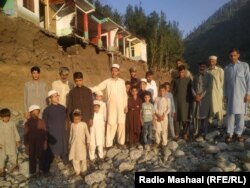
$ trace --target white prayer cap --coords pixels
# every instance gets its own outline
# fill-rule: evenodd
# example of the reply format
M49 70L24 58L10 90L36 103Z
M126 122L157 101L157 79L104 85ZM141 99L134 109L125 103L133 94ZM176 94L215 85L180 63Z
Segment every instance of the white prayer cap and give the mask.
M144 78L143 78L139 81L147 83L147 80Z
M100 101L96 100L95 99L93 103L95 104L93 105L99 105L100 107Z
M209 56L209 60L217 60L217 56L211 55L213 56Z
M55 94L57 94L59 93L55 90L50 90L48 93L48 97L50 97Z
M103 96L103 92L102 91L98 91L94 93L98 96Z
M37 105L31 105L28 110L30 111L28 112L32 112L34 110L40 110L40 107Z
M117 68L119 71L120 67L119 64L112 64L112 67L110 68Z

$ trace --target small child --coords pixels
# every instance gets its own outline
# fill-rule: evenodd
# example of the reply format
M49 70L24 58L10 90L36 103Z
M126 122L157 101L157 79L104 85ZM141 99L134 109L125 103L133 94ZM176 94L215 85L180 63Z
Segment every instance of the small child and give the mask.
M98 102L99 100L100 106L100 110L99 110L103 115L103 117L106 124L107 118L107 109L106 104L103 100L103 92L101 91L97 91L99 92L95 92L95 98Z
M0 111L0 118L1 116L0 125L0 130L1 134L0 139L0 174L3 175L3 170L6 158L8 157L9 161L11 165L11 169L13 169L15 168L17 164L16 163L17 157L16 150L19 145L20 141L20 139L16 126L14 122L10 120L11 114L10 110L6 108L5 108Z
M138 90L136 86L132 86L131 89L131 95L128 99L128 106L126 131L127 136L127 140L130 147L137 145L139 145L141 130L141 122L140 115L142 103L141 99L138 96Z
M170 91L170 84L171 83L168 82L164 83L164 84L166 88L166 94L165 98L170 100L170 105L171 105L170 109L170 113L168 114L168 118L171 134L173 140L177 140L179 136L177 135L175 135L174 121L175 115L175 106L173 96L171 92Z
M78 109L77 109L73 111L73 122L71 125L69 142L70 148L69 156L69 160L72 160L74 171L75 169L76 176L80 175L81 171L83 174L87 169L87 163L86 159L87 153L87 149L89 148L90 138L88 127L86 123L81 121L82 117L82 112Z
M24 131L24 142L26 154L29 155L29 169L31 176L35 176L36 175L36 171L37 159L39 162L39 172L43 171L42 172L46 173L45 170L45 152L47 149L47 134L45 122L41 119L39 117L40 111L40 107L36 105L31 105L29 108L30 117L25 124Z
M90 160L93 162L95 159L95 151L97 146L98 152L98 154L101 161L103 160L103 154L104 140L105 128L105 124L103 112L99 111L101 110L101 106L100 102L102 101L95 100L94 103L94 113L93 126L90 127L90 147L89 152Z
M149 149L150 146L152 142L152 131L153 123L154 111L154 107L152 103L150 102L151 100L151 94L150 92L146 92L145 94L144 92L144 101L146 101L142 104L141 115L141 120L143 128L142 131L143 137L143 141L145 145L145 149Z
M168 115L170 111L170 100L165 98L166 94L166 89L164 85L161 85L159 89L159 92L160 96L156 98L154 106L155 110L155 117L156 121L155 125L156 133L156 144L159 145L162 139L162 146L166 146L167 145L168 131Z

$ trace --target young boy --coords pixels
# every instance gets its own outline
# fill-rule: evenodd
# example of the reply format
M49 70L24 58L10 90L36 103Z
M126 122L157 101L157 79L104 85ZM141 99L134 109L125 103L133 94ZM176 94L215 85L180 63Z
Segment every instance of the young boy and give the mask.
M131 89L131 97L129 97L128 102L127 124L126 127L127 133L126 131L127 136L127 140L130 147L139 144L139 140L141 131L141 123L140 114L142 103L141 99L138 96L138 90L136 86L132 86Z
M90 138L88 127L86 123L81 121L82 117L82 113L79 109L75 109L72 114L73 118L73 122L71 125L69 142L70 148L69 156L69 160L72 160L74 171L75 169L76 176L80 175L81 171L83 174L87 169L87 163L86 159L87 153L87 149L89 148Z
M0 111L0 118L1 116L0 125L0 130L1 134L0 139L0 175L3 175L3 170L6 158L8 157L9 161L11 165L11 169L13 169L15 168L17 164L16 163L17 157L16 150L19 145L20 141L20 139L16 126L14 122L10 120L11 113L9 109L5 108Z
M48 94L50 105L44 110L43 115L43 119L45 122L48 134L48 140L49 148L47 154L48 159L45 159L49 169L50 163L53 159L58 162L60 156L63 161L63 162L66 166L68 160L67 155L66 133L66 109L63 105L59 104L59 95L57 91L56 90L52 90L48 92ZM51 154L54 156L49 156L49 154Z
M146 93L150 93L150 101L152 104L152 99L150 91L148 91L146 90L147 84L147 80L144 78L142 78L140 84L140 89L138 93L138 96L141 98L142 102L145 102L144 98L144 94Z
M104 116L102 112L99 110L101 110L100 106L101 107L100 101L96 100L94 102L94 113L93 126L90 127L90 147L89 152L90 160L93 161L95 160L95 151L97 146L97 148L99 157L102 162L103 158L103 153L104 141L105 125Z
M166 86L166 94L165 98L170 100L171 107L170 108L170 113L168 115L168 119L170 127L171 135L173 140L177 140L179 138L175 136L174 122L175 112L175 108L173 96L171 92L170 91L170 84L171 83L167 82L165 83L164 84L165 88Z
M152 142L152 129L153 125L154 111L154 107L152 103L150 102L151 98L151 94L150 92L146 92L144 95L144 101L146 101L142 104L141 115L141 120L143 128L142 131L143 137L143 141L145 145L145 149L148 149L150 146Z
M30 117L26 123L25 122L24 133L24 142L26 153L29 157L29 169L31 176L35 176L36 175L36 171L37 159L39 162L39 171L41 171L45 173L45 165L44 161L45 155L45 150L47 150L47 135L45 122L41 119L39 117L40 111L40 107L37 105L31 105L29 108Z
M156 121L155 125L156 135L156 143L159 147L159 145L162 140L162 146L166 146L167 145L168 131L168 115L170 111L170 100L165 98L166 94L166 89L164 85L161 85L159 89L159 92L160 96L156 98L154 106L155 112L155 117Z
M95 100L99 101L100 105L100 108L99 113L100 111L103 115L103 117L106 125L107 117L107 109L106 104L103 100L103 93L102 91L98 91L96 92L95 93Z
M86 124L90 126L92 125L93 117L93 100L92 93L90 89L84 86L83 74L80 72L75 72L73 76L76 87L71 90L70 91L68 97L67 112L72 122L72 114L75 109L79 109L81 111L82 115L82 121L86 123Z

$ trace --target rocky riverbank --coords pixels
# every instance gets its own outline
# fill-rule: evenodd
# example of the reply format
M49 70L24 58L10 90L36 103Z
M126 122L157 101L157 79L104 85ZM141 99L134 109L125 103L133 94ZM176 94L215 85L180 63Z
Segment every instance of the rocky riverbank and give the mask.
M72 165L64 166L61 161L53 162L51 169L51 176L45 176L42 175L36 178L29 178L28 173L28 160L23 147L19 149L18 160L19 168L10 173L7 170L5 177L0 177L0 187L50 187L98 187L134 187L134 171L168 172L195 171L226 172L235 172L250 171L250 118L246 116L246 127L244 132L245 142L241 143L236 141L229 144L224 143L226 135L225 130L220 130L210 127L209 132L205 139L202 138L188 142L182 139L176 142L169 139L168 146L161 148L152 147L151 149L145 149L141 146L125 149L120 149L115 146L105 152L106 160L103 162L97 162L93 164L89 163L88 170L84 176L75 177ZM20 120L19 130L22 135L22 123Z

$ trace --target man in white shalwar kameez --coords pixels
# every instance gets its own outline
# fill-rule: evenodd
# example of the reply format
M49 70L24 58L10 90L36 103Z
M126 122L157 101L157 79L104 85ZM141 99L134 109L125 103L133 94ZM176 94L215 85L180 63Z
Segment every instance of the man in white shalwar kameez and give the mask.
M218 127L222 127L223 123L223 94L224 76L224 70L221 68L217 66L217 56L210 56L209 59L209 67L208 72L212 75L213 79L212 88L212 95L210 113L210 118L209 120L211 124L212 122L212 118L215 116L217 116L218 122Z
M235 134L237 140L242 142L244 139L242 136L243 131L245 122L244 121L244 115L246 112L246 104L250 99L250 79L249 66L247 63L239 61L240 55L238 49L234 49L229 52L231 63L225 67L224 72L225 77L224 84L224 97L227 104L227 131L228 135L225 141L228 143L232 141L232 136Z
M113 141L115 137L116 134L117 136L117 141L119 145L124 145L125 143L125 114L127 111L127 95L126 91L125 82L124 80L118 77L120 68L118 64L113 64L111 68L111 70L112 78L107 79L102 82L97 86L91 88L92 92L106 90L107 96L107 115L108 113L107 120L106 141L106 147L112 147L113 145Z
M152 96L152 100L155 101L155 100L158 95L158 89L156 83L153 79L153 73L152 71L148 71L146 74L147 83L146 90L150 92Z
M89 153L90 159L91 161L95 160L95 151L97 147L99 157L102 161L103 157L104 138L105 132L105 119L104 115L101 111L101 106L100 101L96 100L94 102L94 113L93 124L90 128L90 144Z

